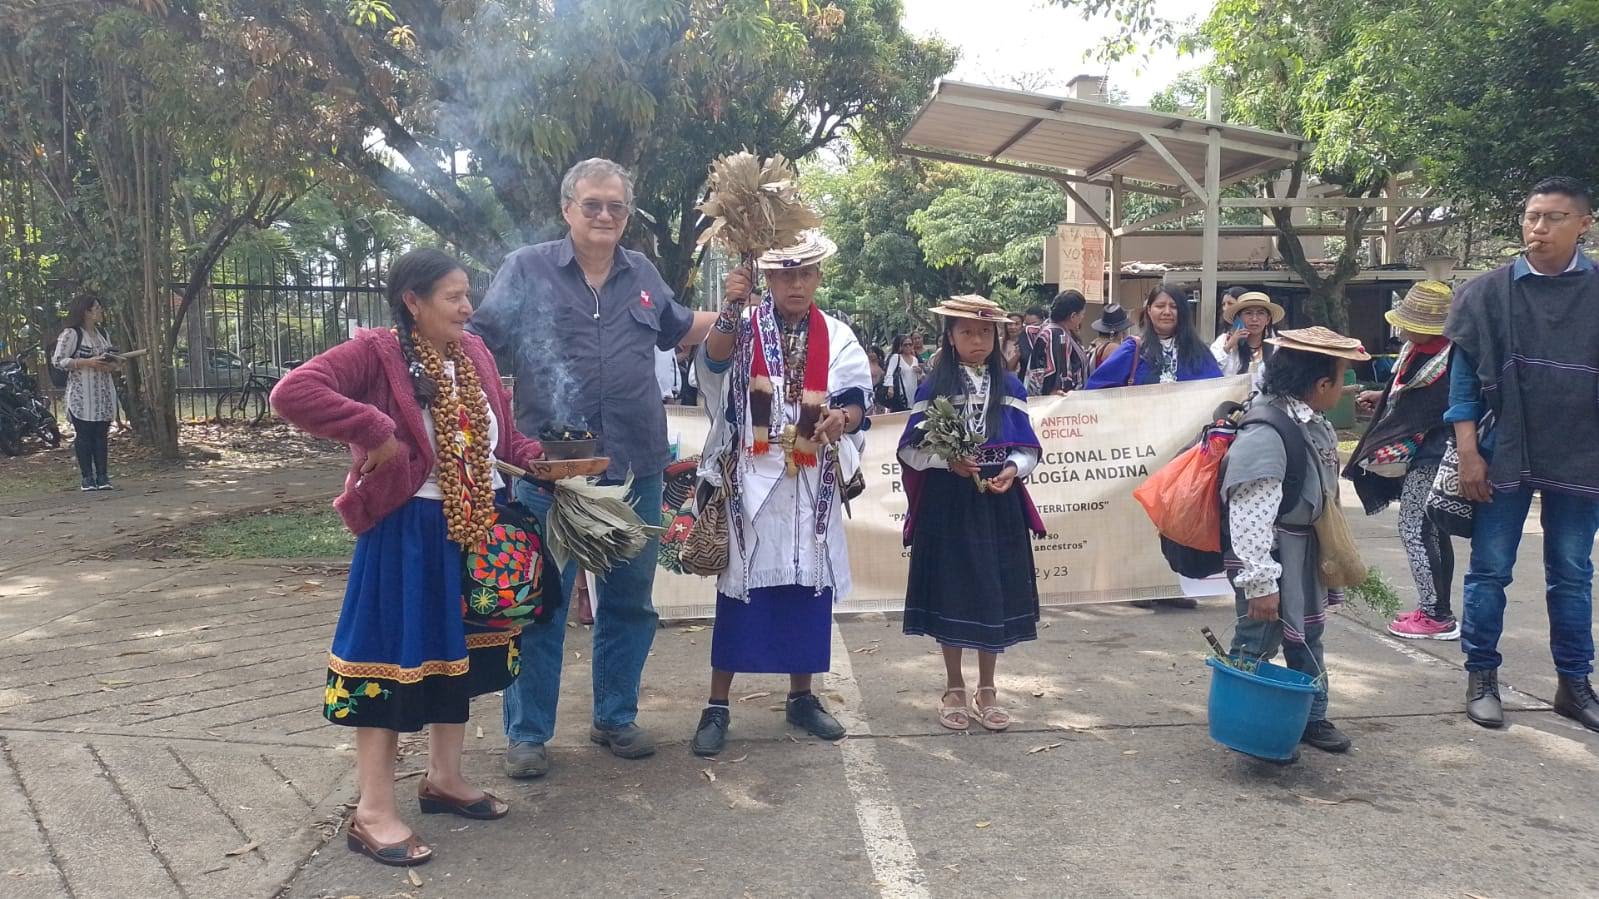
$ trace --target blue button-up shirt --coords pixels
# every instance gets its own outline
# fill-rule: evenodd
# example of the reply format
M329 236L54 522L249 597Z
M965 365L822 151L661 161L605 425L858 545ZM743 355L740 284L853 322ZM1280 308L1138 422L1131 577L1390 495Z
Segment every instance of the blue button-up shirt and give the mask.
M1443 419L1447 423L1481 420L1483 391L1474 360L1457 345L1453 349L1450 371L1449 407ZM1511 279L1518 281L1528 278L1551 278L1577 271L1592 271L1599 267L1579 249L1563 272L1552 275L1534 270L1524 255L1517 256L1511 266ZM1480 437L1480 448L1485 451L1493 449L1493 433Z
M582 427L601 434L601 451L612 459L607 476L620 479L630 467L638 477L661 473L670 459L665 414L655 375L655 350L675 348L691 330L694 314L680 303L645 255L618 247L609 277L597 292L587 284L569 237L516 250L505 259L468 328L485 340L503 373L514 376L517 429L530 436L553 424Z

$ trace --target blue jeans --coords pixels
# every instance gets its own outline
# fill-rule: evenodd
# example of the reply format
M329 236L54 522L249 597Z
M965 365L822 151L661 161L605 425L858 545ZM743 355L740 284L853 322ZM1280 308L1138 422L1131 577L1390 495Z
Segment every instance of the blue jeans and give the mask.
M656 633L659 618L651 599L659 542L653 538L638 557L622 564L598 580L592 663L593 721L596 726L619 729L635 721L642 672ZM520 675L504 693L504 722L510 741L545 744L553 737L560 688L569 601L563 603L551 622L526 629L521 636L522 669ZM663 478L659 473L634 479L630 500L634 509L646 525L660 524ZM520 480L516 487L516 497L544 522L552 503L551 493ZM569 598L578 573L576 563L568 563L560 574L563 596Z
M1592 631L1592 591L1594 538L1599 529L1599 501L1547 491L1542 493L1541 521L1544 531L1544 555L1551 652L1559 674L1583 678L1591 673L1594 650ZM1503 628L1504 608L1525 520L1530 510L1532 489L1494 493L1493 502L1476 506L1469 570L1465 577L1461 645L1467 657L1466 668L1470 671L1498 669L1503 659L1496 648Z

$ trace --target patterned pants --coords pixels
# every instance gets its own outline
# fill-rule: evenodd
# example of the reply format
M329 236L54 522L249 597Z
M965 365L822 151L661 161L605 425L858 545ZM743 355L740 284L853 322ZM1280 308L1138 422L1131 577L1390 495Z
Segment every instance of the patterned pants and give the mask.
M1419 608L1433 620L1447 620L1453 617L1450 598L1454 569L1454 554L1449 535L1438 528L1426 514L1426 500L1438 469L1437 462L1413 466L1405 476L1399 508L1398 527L1400 537L1406 552L1419 597Z

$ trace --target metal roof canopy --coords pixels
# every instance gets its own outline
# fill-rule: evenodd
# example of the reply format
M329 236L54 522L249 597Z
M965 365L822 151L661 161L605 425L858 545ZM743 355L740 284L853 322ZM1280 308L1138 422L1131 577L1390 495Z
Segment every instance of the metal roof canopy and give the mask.
M1110 174L1178 189L1197 198L1205 196L1206 153L1213 137L1221 149L1219 179L1222 186L1285 167L1299 159L1308 141L1294 135L1080 99L1066 98L942 80L898 143L904 154L944 160L957 153L976 165L1004 160L1034 170L1035 174L1111 188Z
M1201 327L1208 331L1216 313L1222 187L1287 167L1302 158L1307 142L1298 136L1221 123L1219 94L1213 87L1208 98L1209 120L1116 106L1091 100L1061 97L941 80L896 146L903 154L1052 178L1107 232L1112 297L1121 268L1120 237L1193 212L1204 212ZM1180 209L1123 228L1124 193L1128 190L1185 200ZM1111 190L1110 216L1101 216L1072 185L1086 184ZM1146 184L1126 184L1127 178Z

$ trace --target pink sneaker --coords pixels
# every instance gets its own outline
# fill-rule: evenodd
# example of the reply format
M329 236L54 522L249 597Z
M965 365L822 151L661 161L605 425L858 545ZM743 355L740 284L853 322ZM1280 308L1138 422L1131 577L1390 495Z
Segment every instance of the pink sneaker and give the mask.
M1457 619L1435 620L1418 609L1399 616L1388 625L1388 631L1395 636L1407 639L1457 640L1460 636L1460 627Z

